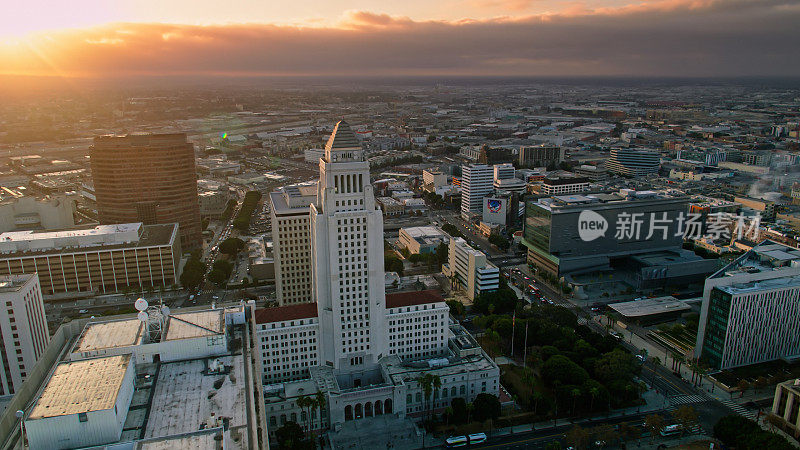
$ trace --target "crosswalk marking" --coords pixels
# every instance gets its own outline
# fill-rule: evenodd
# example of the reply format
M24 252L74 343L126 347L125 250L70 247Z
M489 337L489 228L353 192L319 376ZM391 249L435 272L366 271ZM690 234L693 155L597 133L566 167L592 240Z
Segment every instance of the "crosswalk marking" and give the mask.
M723 399L725 400L720 400L720 402L731 409L738 414L744 417L748 418L752 420L756 420L757 416L757 412L752 410L748 410L741 405L733 401L728 399Z
M680 405L687 404L702 403L710 400L704 395L676 395L678 396L668 397L668 400L671 405Z

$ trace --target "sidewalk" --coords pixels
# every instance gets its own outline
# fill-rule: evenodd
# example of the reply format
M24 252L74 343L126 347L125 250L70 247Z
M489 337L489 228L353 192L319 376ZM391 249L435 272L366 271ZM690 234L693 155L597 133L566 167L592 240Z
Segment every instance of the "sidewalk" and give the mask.
M657 394L653 391L647 391L645 400L649 403L647 405L616 410L606 413L587 418L581 418L573 420L568 418L562 419L543 421L532 424L515 425L515 426L496 429L486 433L490 437L504 436L529 432L534 431L544 431L551 430L562 427L570 427L574 425L579 425L585 428L589 426L593 425L599 421L605 421L609 419L631 417L644 414L660 412L664 410L663 396ZM431 442L443 445L445 440L429 438Z

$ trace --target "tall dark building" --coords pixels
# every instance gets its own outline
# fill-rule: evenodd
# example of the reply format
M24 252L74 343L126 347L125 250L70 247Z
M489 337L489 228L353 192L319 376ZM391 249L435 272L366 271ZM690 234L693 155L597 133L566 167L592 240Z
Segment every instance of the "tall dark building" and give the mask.
M91 165L100 224L140 222L148 224L178 223L182 249L198 248L201 244L201 231L194 150L185 133L165 134L140 134L97 136L90 150Z

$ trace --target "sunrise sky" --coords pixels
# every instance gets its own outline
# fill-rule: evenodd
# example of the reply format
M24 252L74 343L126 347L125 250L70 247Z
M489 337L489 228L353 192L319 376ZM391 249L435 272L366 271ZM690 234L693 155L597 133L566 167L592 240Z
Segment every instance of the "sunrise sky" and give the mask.
M800 76L800 0L458 0L350 1L300 0L287 1L251 0L88 0L54 1L28 0L7 2L0 15L0 74L76 77L112 77L190 75L214 76L315 75L374 76L437 75L586 76Z

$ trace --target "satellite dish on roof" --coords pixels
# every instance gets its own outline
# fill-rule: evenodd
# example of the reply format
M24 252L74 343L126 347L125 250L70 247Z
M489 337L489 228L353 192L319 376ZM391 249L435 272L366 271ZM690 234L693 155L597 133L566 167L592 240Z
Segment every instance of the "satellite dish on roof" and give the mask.
M168 306L164 305L161 309L162 314L164 317L168 317L170 314L170 309Z
M135 305L135 309L139 311L143 311L147 309L148 307L148 302L143 298L138 298L135 302L134 307Z
M147 313L144 311L140 311L137 316L138 319L143 322L147 321L149 317Z

